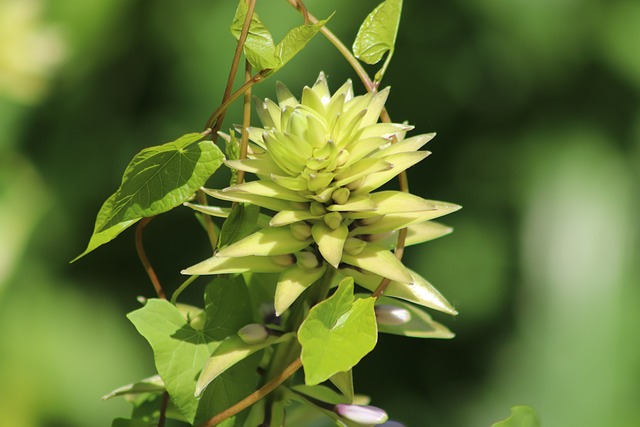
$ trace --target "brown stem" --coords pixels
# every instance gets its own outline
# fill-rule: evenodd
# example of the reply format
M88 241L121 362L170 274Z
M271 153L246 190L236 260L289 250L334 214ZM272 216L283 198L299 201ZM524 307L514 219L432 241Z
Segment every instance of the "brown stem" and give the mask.
M199 425L198 427L211 427L235 415L258 401L276 389L280 385L294 374L294 373L303 366L300 358L297 358L276 377L254 392L239 402L208 420L208 421Z
M240 159L246 159L248 148L248 127L250 126L251 112L251 89L250 86L244 94L243 111L243 119L241 139L240 150ZM247 59L245 66L245 84L251 80L251 65ZM245 170L238 170L237 177L237 184L242 184L244 180Z
M158 423L158 427L164 427L166 419L166 413L169 401L169 396L168 392L165 391L163 394Z
M142 219L138 224L135 235L135 240L136 248L139 258L153 285L159 298L166 299L166 296L155 272L155 271L151 265L145 251L142 238L143 231L146 226L154 217L148 217Z
M236 48L232 62L225 90L222 101L223 106L230 97L231 92L241 57L243 48L247 38L249 31L257 0L248 0L248 7L247 11L239 39ZM226 108L218 113L220 109L219 107L212 115L207 122L205 128L212 128L215 121L216 127L212 133L212 138L216 138L217 132L221 127L226 113Z

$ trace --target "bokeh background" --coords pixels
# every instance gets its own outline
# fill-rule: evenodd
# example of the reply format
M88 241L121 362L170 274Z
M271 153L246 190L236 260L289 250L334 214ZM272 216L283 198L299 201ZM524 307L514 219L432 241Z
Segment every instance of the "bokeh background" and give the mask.
M457 229L453 235L407 251L407 262L435 284L460 310L457 318L434 315L458 334L452 341L412 341L387 335L356 371L357 389L408 426L484 427L507 416L512 405L527 404L537 409L545 427L632 427L640 424L640 262L638 225L640 146L640 3L636 0L456 0L446 1L406 1L396 54L384 82L393 87L387 107L395 121L409 120L421 132L439 132L427 148L435 154L410 171L411 190L425 197L460 203L465 209L444 220ZM85 248L99 205L116 189L125 166L139 149L169 141L184 133L200 130L220 100L235 44L228 31L236 2L215 0L170 1L166 0L0 0L0 425L15 427L75 427L109 425L113 417L129 414L126 402L99 398L111 389L154 373L150 350L123 315L139 306L134 297L153 294L136 256L131 230L75 264L67 263ZM180 284L179 269L202 259L207 242L186 207L153 220L145 235L148 251L164 283ZM276 77L298 93L324 69L333 88L355 75L325 39L318 37ZM308 1L308 7L320 18L338 10L329 27L350 45L364 16L378 3L370 0ZM301 18L283 1L259 1L258 11L278 41ZM257 96L274 96L275 77L255 89ZM235 108L225 125L240 121Z

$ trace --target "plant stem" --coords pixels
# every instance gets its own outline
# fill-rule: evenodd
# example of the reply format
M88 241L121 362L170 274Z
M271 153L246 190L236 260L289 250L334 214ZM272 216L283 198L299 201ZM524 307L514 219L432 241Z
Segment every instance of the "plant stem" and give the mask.
M198 275L193 275L195 276L191 276L187 279L176 289L172 295L170 302L174 305L175 305L180 294L194 281L200 276Z
M146 226L154 217L148 217L142 219L138 224L135 235L135 240L136 248L139 258L153 285L159 298L166 299L166 295L153 268L150 263L145 251L142 238L143 231Z
M163 394L158 423L158 427L164 427L166 419L166 411L168 406L169 400L169 396L168 392L165 391Z
M280 385L294 374L302 365L300 358L297 358L278 375L259 389L242 400L224 411L216 415L204 423L199 425L198 427L212 427L233 416L255 403L276 389Z
M241 32L236 47L222 101L221 108L230 97L233 84L238 68L244 45L248 35L257 0L248 0L247 4L248 8L246 13ZM218 113L218 117L215 117L216 113L221 109L219 108L212 115L207 122L205 128L212 128L215 121L215 127L212 132L212 138L215 139L217 135L217 131L221 128L226 112L226 108Z
M250 126L251 112L251 89L250 86L244 94L243 111L243 118L240 151L240 159L246 159L248 148L248 127ZM245 63L245 83L251 80L251 65L248 60ZM237 175L237 185L242 184L244 180L245 170L238 170Z

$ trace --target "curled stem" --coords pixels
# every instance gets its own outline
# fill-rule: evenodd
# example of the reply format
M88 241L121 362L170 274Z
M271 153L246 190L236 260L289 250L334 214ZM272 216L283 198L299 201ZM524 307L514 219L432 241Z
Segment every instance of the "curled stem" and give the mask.
M166 299L166 295L153 268L150 263L144 248L142 236L143 231L146 226L154 217L148 217L142 219L138 224L135 235L135 243L137 252L140 260L159 298Z
M276 388L293 375L296 371L302 367L302 363L300 358L297 358L278 375L263 386L239 402L222 412L213 417L206 422L199 425L198 427L212 427L233 416L260 400L276 389Z
M195 276L191 276L187 279L176 289L172 295L170 303L171 302L174 306L177 302L177 299L182 292L194 281L200 276L198 275L193 275Z

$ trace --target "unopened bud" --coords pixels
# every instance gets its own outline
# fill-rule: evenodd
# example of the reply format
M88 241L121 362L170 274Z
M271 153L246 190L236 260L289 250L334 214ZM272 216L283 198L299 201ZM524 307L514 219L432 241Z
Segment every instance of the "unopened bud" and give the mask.
M348 200L351 193L348 189L343 187L343 188L336 189L332 194L332 198L335 203L339 205L345 204Z
M343 149L338 153L337 160L337 166L339 167L343 165L348 161L350 157L350 153L347 150Z
M411 313L406 309L391 305L381 304L374 307L376 319L380 325L396 326L408 323L411 319Z
M302 251L304 252L299 252L295 254L297 261L297 265L303 268L307 269L311 269L316 268L319 264L317 257L314 253L306 251Z
M324 215L323 219L327 226L333 230L337 229L341 224L342 222L342 215L338 212L331 212L325 215Z
M310 205L309 209L311 214L315 216L325 215L326 211L324 205L318 202L311 202Z
M343 250L350 255L355 256L359 255L366 246L366 242L358 238L350 237L346 239Z
M287 267L295 262L295 257L291 254L286 254L282 255L272 256L271 259L274 263L282 267Z
M250 344L257 344L265 340L269 335L269 330L261 324L253 323L245 326L238 330L238 335L245 343Z
M311 226L305 222L298 222L291 224L290 228L293 235L297 240L303 241L308 239L311 235Z
M352 191L355 191L361 188L364 184L366 180L366 176L364 176L360 178L354 181L353 181L346 185L347 188Z
M383 423L388 420L388 414L383 410L374 406L360 405L338 404L334 406L334 411L340 416L350 421L361 424L368 425L374 425Z

